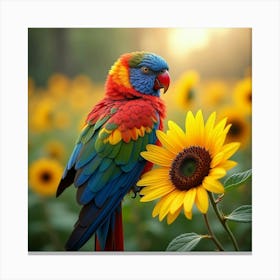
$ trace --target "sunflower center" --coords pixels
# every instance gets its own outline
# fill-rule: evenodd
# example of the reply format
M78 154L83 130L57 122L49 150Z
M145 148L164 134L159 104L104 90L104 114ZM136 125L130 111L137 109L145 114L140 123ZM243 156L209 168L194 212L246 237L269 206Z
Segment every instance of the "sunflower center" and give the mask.
M195 90L196 89L192 88L188 90L190 91L187 92L187 101L192 101L194 99L195 95Z
M252 103L252 92L250 92L252 91L248 92L247 97L248 102L251 103Z
M171 180L175 187L181 190L188 190L194 187L197 187L202 184L203 179L209 174L210 167L211 161L211 157L208 151L205 150L205 148L198 146L192 146L185 149L178 154L172 163L171 168L169 174Z
M41 181L44 183L48 183L51 179L52 176L51 175L49 172L42 172L40 176Z
M229 134L233 136L238 136L242 133L243 127L241 123L237 121L234 121L233 120L232 125L230 129Z

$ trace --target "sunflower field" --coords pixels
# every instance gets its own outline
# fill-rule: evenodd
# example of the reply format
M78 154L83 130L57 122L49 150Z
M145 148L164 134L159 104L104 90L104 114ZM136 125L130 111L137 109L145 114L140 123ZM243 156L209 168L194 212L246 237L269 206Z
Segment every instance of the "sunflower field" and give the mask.
M76 202L76 191L74 187L68 188L59 198L55 198L57 187L75 143L83 126L87 115L93 107L104 95L104 83L109 68L118 56L118 53L149 47L149 41L143 39L153 36L152 30L136 29L134 40L127 46L123 43L114 53L107 37L102 35L105 31L101 29L91 30L77 30L69 35L70 30L58 29L55 37L58 46L46 47L51 41L51 29L29 29L28 119L28 251L64 251L64 246L78 217L80 207ZM190 111L195 115L201 110L205 121L216 111L216 124L226 118L226 123L231 125L228 129L225 144L239 141L240 147L230 158L237 163L220 181L223 185L233 173L241 173L252 168L252 91L251 58L248 58L249 63L236 66L236 73L225 75L217 70L214 75L206 75L206 70L198 63L190 63L182 58L172 60L173 48L166 56L172 78L170 88L161 98L165 101L167 108L167 116L164 122L165 133L171 120L181 127L185 127L186 114ZM191 219L187 219L183 212L179 213L170 225L165 218L151 217L157 201L142 201L139 196L129 192L123 200L123 214L125 250L135 252L150 252L165 251L172 240L185 233L207 234L207 227L198 208L194 206ZM237 187L217 197L222 213L228 216L235 208L252 205L252 183L250 178ZM250 219L239 222L233 219L227 223L238 243L240 251L252 251L252 227ZM213 231L226 251L234 251L233 244L209 204L208 217ZM88 62L84 57L81 65L76 61L61 57L56 54L66 49L68 56L79 57L90 55L95 51L95 68L102 64L103 70L88 69ZM192 251L216 251L214 244L203 238ZM107 30L115 38L129 39L133 30ZM80 251L93 251L95 239L91 238ZM241 47L249 49L245 56L251 56L250 33L248 29L245 38L249 43ZM36 60L40 54L46 65L45 69ZM156 45L150 45L151 51L156 53L161 49ZM176 68L177 61L181 61L180 67L172 73L172 67ZM110 54L105 63L101 64L106 53ZM205 45L205 52L214 50ZM86 32L92 32L90 42ZM47 63L47 57L52 61L52 65ZM168 30L159 30L161 35ZM84 48L87 43L92 49ZM69 38L65 46L65 37ZM78 71L73 71L75 64ZM211 68L207 70L211 73Z

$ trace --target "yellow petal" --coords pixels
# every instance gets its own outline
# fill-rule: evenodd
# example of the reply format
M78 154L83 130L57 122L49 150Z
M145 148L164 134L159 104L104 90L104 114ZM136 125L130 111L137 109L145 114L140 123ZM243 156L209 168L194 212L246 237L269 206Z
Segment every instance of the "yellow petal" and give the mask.
M155 216L159 215L161 207L162 207L164 200L162 197L157 203L154 208L152 213L152 217L157 217Z
M216 154L212 160L210 166L212 168L216 167L223 159L224 158L224 154L225 153L221 152L217 154Z
M166 149L170 151L174 154L176 155L183 149L177 145L172 140L172 138L168 137L165 133L159 130L157 130L156 133L157 137L161 143Z
M183 205L183 203L185 195L185 191L181 191L179 192L178 192L176 197L173 200L170 206L170 213L173 214Z
M216 112L213 112L209 117L205 125L205 132L207 136L212 130L214 126L216 117Z
M236 166L238 163L234 161L230 160L226 160L226 161L220 163L219 166L220 167L226 169L224 170L228 170Z
M172 215L172 213L168 213L167 218L167 224L170 224L174 222L180 213L182 209L182 207L178 208Z
M212 147L212 151L210 151L214 154L219 153L224 143L228 132L231 126L232 125L228 125L220 134L216 135L216 137L215 142L214 140Z
M179 191L175 190L173 192L169 193L170 194L164 196L162 199L164 200L160 210L159 216L159 220L162 221L164 217L168 214L169 211L170 213L170 205L175 197L177 196L177 192Z
M151 162L161 166L170 167L170 166L172 162L172 158L165 154L160 154L155 152L153 148L153 151L145 151L140 153L143 158ZM147 145L147 149L148 147L153 145Z
M185 122L185 126L187 138L186 146L188 146L195 145L196 141L196 126L195 119L191 111L190 110L187 114Z
M204 121L203 116L201 110L199 110L196 115L195 119L196 123L196 128L195 132L196 136L196 144L200 146L204 144Z
M186 134L188 135L194 131L195 125L195 119L192 112L190 111L189 110L186 116L185 125Z
M145 186L161 184L164 183L165 185L167 180L168 182L169 178L169 169L167 168L157 168L143 174L141 178L137 183L137 186Z
M154 190L146 190L149 188L144 188L140 193L144 195L140 200L142 202L146 202L154 200L165 195L169 193L173 190L169 185L163 187L157 188L152 189Z
M219 168L214 168L210 170L209 175L211 177L217 179L219 179L225 176L226 174L226 170L223 168L217 167Z
M205 178L202 184L205 189L211 192L216 193L224 193L224 186L217 180L209 176Z
M205 144L206 149L210 149L209 150L212 155L215 155L218 151L214 148L216 147L216 143L220 136L222 135L226 122L227 119L225 118L217 124L212 130L208 132L207 139L207 140L205 143Z
M192 211L188 212L184 211L184 213L187 219L188 218L190 221L192 218Z
M234 143L230 143L223 146L222 151L224 153L224 157L223 159L225 160L229 158L237 151L240 146L240 143L238 142L232 142Z
M196 205L200 212L202 213L206 213L208 210L209 203L208 200L208 195L206 190L202 187L197 187L196 201Z
M196 188L191 188L193 189L188 190L185 195L184 202L184 210L187 212L191 212L196 195Z
M166 149L160 146L149 144L146 146L146 150L151 153L153 153L159 156L164 156L162 157L167 158L173 160L174 158L174 154L169 151Z
M168 126L170 130L179 144L180 147L183 148L186 146L186 136L183 130L174 122L170 120L168 122Z

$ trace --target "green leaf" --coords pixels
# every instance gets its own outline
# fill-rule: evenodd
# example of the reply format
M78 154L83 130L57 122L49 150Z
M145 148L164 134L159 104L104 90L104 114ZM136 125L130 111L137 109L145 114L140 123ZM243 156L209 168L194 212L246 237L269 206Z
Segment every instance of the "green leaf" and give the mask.
M242 222L246 223L247 222L251 222L252 220L252 206L250 205L245 205L241 206L236 209L230 214L229 215L224 217L226 219L232 221L238 222Z
M249 169L249 170L242 172L231 175L225 182L224 185L226 191L232 190L232 189L237 187L243 184L252 177L252 169Z
M195 234L197 233L186 233L178 236L170 242L166 250L167 251L174 251L185 252L190 251L198 244L201 239L202 238L206 237L206 236Z

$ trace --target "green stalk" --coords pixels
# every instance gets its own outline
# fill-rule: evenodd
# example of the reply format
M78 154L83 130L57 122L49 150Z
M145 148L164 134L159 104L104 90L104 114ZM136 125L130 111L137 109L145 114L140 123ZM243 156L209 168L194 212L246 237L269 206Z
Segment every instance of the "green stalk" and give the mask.
M209 238L211 238L217 247L219 251L224 251L224 248L223 247L219 241L216 237L211 229L208 219L206 214L203 214L204 220L209 233Z
M220 210L214 198L213 193L208 192L209 198L215 212L218 218L225 230L228 234L230 239L231 240L234 247L236 251L239 251L239 247L235 238L228 225L226 220Z

